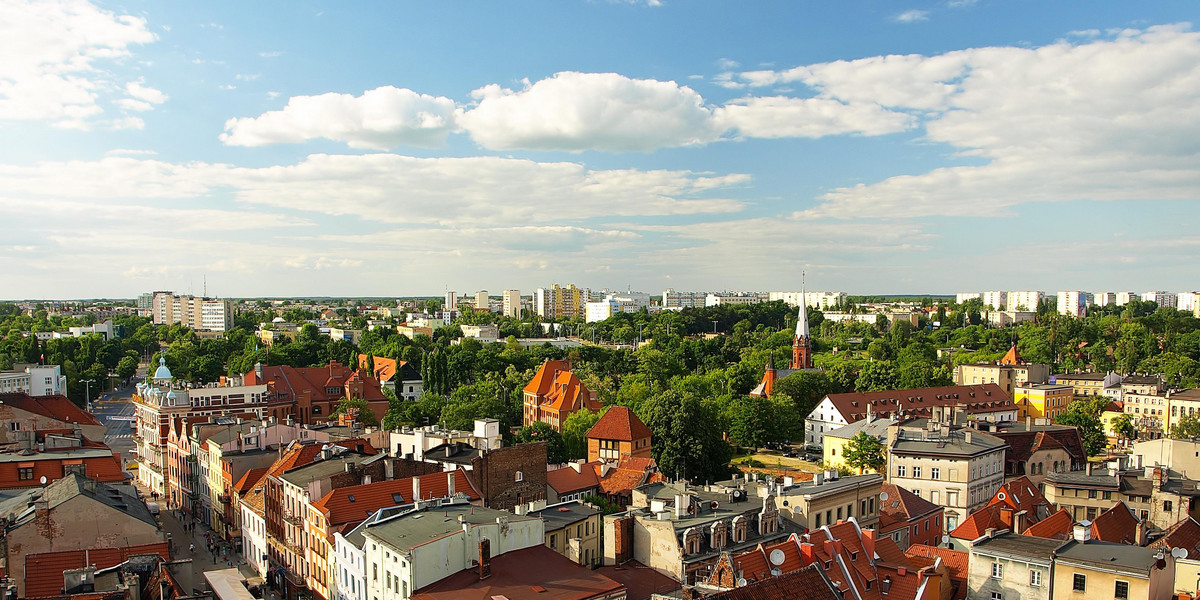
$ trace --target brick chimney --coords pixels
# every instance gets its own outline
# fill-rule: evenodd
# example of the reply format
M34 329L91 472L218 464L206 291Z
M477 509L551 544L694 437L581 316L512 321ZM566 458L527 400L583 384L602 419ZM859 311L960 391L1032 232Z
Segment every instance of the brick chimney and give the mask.
M869 560L873 561L875 556L876 532L874 529L862 529L862 547Z
M815 545L809 542L800 542L800 549L803 566L807 566L815 562L816 562L815 551ZM864 529L864 534L867 532Z
M490 577L491 573L490 539L486 538L481 538L478 545L479 578L482 580Z

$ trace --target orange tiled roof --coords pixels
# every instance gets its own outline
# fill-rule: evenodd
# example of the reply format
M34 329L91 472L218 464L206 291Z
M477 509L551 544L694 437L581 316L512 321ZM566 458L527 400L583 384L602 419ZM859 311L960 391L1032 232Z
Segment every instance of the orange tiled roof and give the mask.
M547 484L560 495L567 494L599 486L599 479L595 467L598 462L584 463L578 473L570 465L547 472Z
M0 402L12 407L66 423L77 423L83 425L104 425L91 414L78 407L63 395L31 396L24 393L7 393L0 395Z
M246 385L273 384L276 394L286 394L285 400L292 403L307 392L313 401L323 402L337 400L345 395L343 385L350 379L353 369L332 361L329 365L318 367L296 368L285 365L263 366L261 379L253 369L244 376ZM364 396L367 401L387 400L380 388L379 381L373 377L364 377ZM333 394L326 393L326 387L338 387L337 393Z
M72 459L62 456L55 456L53 452L39 452L27 457L26 460L0 463L0 488L25 488L37 486L43 476L49 484L65 476L65 467L66 463L83 462L86 477L105 483L120 483L127 480L119 459L116 455ZM33 475L31 479L20 479L18 470L26 466L33 467Z
M1164 535L1148 547L1160 549L1184 548L1188 553L1188 558L1193 559L1200 558L1200 524L1196 520L1189 516L1169 528Z
M1026 476L1021 476L1004 483L994 496L989 505L1005 504L1017 511L1025 510L1031 517L1036 519L1036 512L1039 505L1049 508L1049 503L1039 489Z
M63 571L81 568L92 565L99 569L105 569L124 562L129 556L141 554L157 554L166 559L170 559L168 543L164 541L150 544L117 548L99 547L86 550L77 550L31 554L25 556L25 597L30 598L60 596L63 585Z
M523 389L524 392L540 396L544 396L551 390L555 378L560 371L569 371L569 365L566 361L554 360L547 360L539 369L532 379Z
M262 467L248 470L233 486L233 490L240 495L245 493L256 485L268 471L270 467Z
M916 556L926 558L941 558L948 568L952 579L961 579L965 581L968 575L969 553L952 549L918 544L913 544L904 552L908 556Z
M398 370L398 361L394 359L375 356L371 356L371 361L373 364L373 376L377 378L380 382L386 382L391 380ZM359 365L359 369L367 369L368 355L360 353L358 356ZM404 361L399 361L400 365L404 364Z
M733 565L743 577L749 581L756 581L765 579L770 577L771 566L761 544L760 543L757 547L732 558Z
M999 530L1006 528L999 518L999 505L988 505L970 514L966 519L950 532L951 537L968 540L975 540L983 537L988 528Z
M879 528L881 532L886 533L900 526L907 527L910 520L923 517L941 510L943 508L913 494L908 490L891 483L884 483L880 491L887 494L887 500L881 500L880 509L880 518L888 517L888 526Z
M1060 510L1039 522L1033 524L1024 531L1023 535L1048 539L1053 539L1064 540L1070 538L1074 522L1069 512L1065 508Z
M557 373L553 381L552 389L546 394L543 404L554 410L561 412L585 408L593 412L597 411L602 407L591 398L591 393L578 377L569 371Z
M596 423L587 433L585 437L592 439L616 440L630 442L652 436L650 429L628 408L623 406L613 406L608 408Z
M360 522L379 509L413 502L413 477L375 482L335 489L314 503L313 506L324 514L331 529L344 524ZM482 497L461 468L452 472L439 472L418 476L420 483L420 493L423 498L441 498L449 495L449 478L453 477L455 493L465 493L471 501L477 501Z
M649 474L654 471L656 464L652 458L644 457L625 457L609 470L607 474L599 478L600 489L607 494L614 495L629 493L632 489L644 484ZM601 471L603 467L597 462L595 467L596 471Z
M1118 501L1115 505L1094 519L1091 525L1092 538L1100 541L1127 544L1137 544L1139 522L1137 518L1124 502Z
M1000 361L1000 364L1005 365L1013 365L1013 366L1022 364L1022 360L1016 345L1015 342L1009 350Z

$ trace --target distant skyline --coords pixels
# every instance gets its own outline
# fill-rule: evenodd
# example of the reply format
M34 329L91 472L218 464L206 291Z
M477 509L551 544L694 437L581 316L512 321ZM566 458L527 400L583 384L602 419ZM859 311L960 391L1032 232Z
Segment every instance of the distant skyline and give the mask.
M987 290L1182 291L1200 289L1200 37L1196 2L1002 2L998 0L832 3L637 0L554 0L475 4L370 2L154 3L0 0L0 215L0 296L8 298L129 298L150 290L201 291L223 297L438 296L445 290L531 290L556 283L635 290L798 290L805 270L809 289L865 294L945 294Z

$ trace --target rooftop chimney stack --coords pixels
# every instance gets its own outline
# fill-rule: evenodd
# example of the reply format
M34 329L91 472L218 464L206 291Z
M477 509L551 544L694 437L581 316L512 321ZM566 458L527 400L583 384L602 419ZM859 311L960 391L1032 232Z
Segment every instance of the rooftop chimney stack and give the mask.
M490 553L490 541L487 537L479 540L478 549L479 579L486 579L491 576Z

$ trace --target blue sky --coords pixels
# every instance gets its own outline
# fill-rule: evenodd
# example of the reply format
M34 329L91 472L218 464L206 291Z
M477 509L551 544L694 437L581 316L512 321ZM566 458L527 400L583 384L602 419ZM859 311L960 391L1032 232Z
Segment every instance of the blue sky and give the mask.
M170 289L233 296L438 294L444 289L528 290L554 282L640 290L797 289L804 270L810 288L865 293L948 293L986 289L1183 290L1199 288L1195 259L1200 253L1200 41L1195 2L780 2L582 1L437 3L229 2L181 3L0 0L0 112L0 203L6 216L0 247L4 298L126 296L153 289Z

